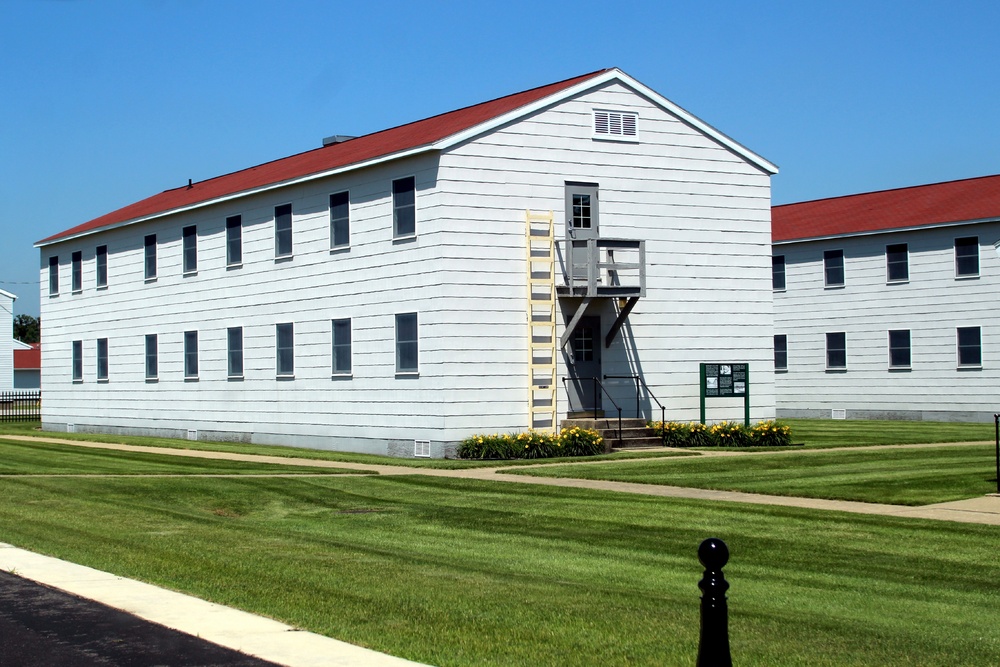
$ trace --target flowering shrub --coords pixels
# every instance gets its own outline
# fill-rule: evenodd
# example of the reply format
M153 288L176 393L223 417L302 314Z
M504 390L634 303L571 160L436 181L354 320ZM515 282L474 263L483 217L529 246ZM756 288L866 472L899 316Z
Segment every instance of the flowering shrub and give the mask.
M763 447L786 446L791 444L791 427L772 420L755 423L748 429L742 424L735 422L722 422L709 426L694 422L685 423L679 422L652 422L647 425L659 436L663 438L666 446L679 447Z
M465 459L534 459L561 456L586 456L604 453L604 440L597 431L575 427L565 428L557 435L531 430L527 432L471 436L462 441L457 450L458 457Z

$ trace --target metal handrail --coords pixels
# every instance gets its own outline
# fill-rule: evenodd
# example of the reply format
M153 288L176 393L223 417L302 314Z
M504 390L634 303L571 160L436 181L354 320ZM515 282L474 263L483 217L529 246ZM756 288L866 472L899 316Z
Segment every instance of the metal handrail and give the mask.
M661 424L665 424L665 407L655 396L651 391L648 386L640 375L635 374L633 375L604 375L604 379L633 379L636 384L636 415L640 417L640 386L646 390L647 394L661 409Z
M573 379L582 380L591 379L594 383L594 395L597 396L598 386L615 407L618 412L618 441L622 442L622 408L615 402L613 398L603 385L598 377L585 378L585 377L576 378L563 377L564 386L567 380ZM595 399L594 414L595 421L599 420L597 404Z

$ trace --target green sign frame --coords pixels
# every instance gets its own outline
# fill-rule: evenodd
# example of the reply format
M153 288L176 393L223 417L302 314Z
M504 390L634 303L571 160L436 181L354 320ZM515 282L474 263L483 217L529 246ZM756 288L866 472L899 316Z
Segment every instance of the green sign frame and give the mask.
M706 398L729 398L742 396L744 400L744 423L746 427L750 428L750 365L746 362L723 362L719 363L700 363L700 420L702 424L706 424Z

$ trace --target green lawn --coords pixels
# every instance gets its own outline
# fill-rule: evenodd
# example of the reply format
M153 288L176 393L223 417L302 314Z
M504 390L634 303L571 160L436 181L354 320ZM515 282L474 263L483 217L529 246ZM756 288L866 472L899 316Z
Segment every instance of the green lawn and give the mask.
M49 475L82 474L123 474L132 475L175 474L353 474L359 471L343 469L213 460L183 457L151 453L126 452L41 442L27 442L5 439L0 435L0 475L41 474Z
M994 447L990 445L953 445L944 447L890 450L863 450L760 454L741 456L685 458L678 460L659 460L611 464L550 466L509 472L536 476L596 479L817 498L909 505L922 505L981 496L997 490Z
M792 429L792 441L814 447L848 446L890 444L908 444L995 441L995 425L991 423L970 423L914 421L836 420L804 419L783 419Z
M728 567L731 640L736 665L902 665L943 666L1000 664L1000 564L995 553L1000 527L668 499L536 486L409 476L332 476L316 477L9 477L2 480L5 501L0 504L0 540L284 620L290 624L433 665L692 665L698 636L697 544L708 535L725 538L733 555ZM52 467L69 452L37 449L36 465ZM136 462L122 457L120 470L129 470Z

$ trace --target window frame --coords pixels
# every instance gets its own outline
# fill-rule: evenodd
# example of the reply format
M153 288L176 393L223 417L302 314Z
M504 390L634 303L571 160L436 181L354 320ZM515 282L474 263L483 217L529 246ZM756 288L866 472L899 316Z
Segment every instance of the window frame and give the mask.
M99 382L107 382L109 379L109 349L108 338L99 338L96 342L96 377Z
M49 296L59 296L59 260L58 255L49 257Z
M982 332L980 326L973 326L969 327L956 327L956 342L957 364L960 369L982 369ZM973 332L974 330L976 337L975 345L971 345L967 342L963 345L962 336L962 332ZM974 349L976 356L975 361L966 360L962 349L967 350Z
M417 312L408 312L395 314L395 350L396 362L395 367L397 376L413 376L419 374L419 318ZM411 347L413 360L412 366L403 366L404 357L410 354ZM402 331L403 327L407 329L411 328L408 319L412 317L412 338L403 338L401 334L409 334L409 331Z
M227 379L242 379L244 376L244 350L243 327L227 327ZM238 339L238 347L234 345L234 333ZM235 368L236 364L233 362L238 358L238 369Z
M825 348L826 354L826 371L847 371L847 357L846 332L827 332L825 335L826 344ZM831 337L840 337L840 347L835 347L830 343L837 342L835 338ZM833 356L838 353L842 355L842 363L838 364L832 362L841 361Z
M199 363L198 340L199 336L197 330L184 331L183 338L184 370L184 379L189 381L198 379L199 375Z
M772 255L772 290L776 292L784 292L786 289L786 266L785 255ZM780 274L780 281L777 279ZM778 268L780 264L780 271Z
M350 248L350 190L345 190L329 194L330 250L344 250ZM345 214L335 217L335 209L339 213L342 206Z
M71 292L75 295L83 292L83 255L82 251L74 251L71 255Z
M351 377L353 373L353 334L351 318L339 318L331 320L331 371L333 377ZM346 341L342 338L346 324ZM341 363L346 355L346 367Z
M972 279L979 278L981 265L981 254L978 236L969 236L965 237L955 237L954 242L955 272L955 279ZM963 260L970 263L974 257L975 270L971 271L967 270L963 271L962 266ZM960 246L963 247L975 248L975 252L960 254Z
M897 243L885 245L886 271L886 280L887 284L896 284L909 282L908 257L908 243ZM898 274L901 267L901 275L893 275L894 267ZM900 254L903 259L898 259Z
M190 225L182 228L182 272L185 276L197 274L198 270L198 237L196 225Z
M73 383L83 383L83 340L74 340L72 343L72 363L71 374Z
M155 281L157 277L157 238L156 234L150 234L144 236L144 280L147 282Z
M145 377L146 381L154 381L158 380L158 334L145 334L145 341L144 359L145 363Z
M98 245L95 250L95 285L97 289L107 288L108 284L108 249L107 245Z
M274 232L275 236L274 257L277 260L290 258L294 256L293 235L293 216L292 205L290 202L277 205L274 208ZM287 250L283 249L287 243ZM284 210L287 209L287 217ZM287 218L287 224L284 222Z
M227 268L234 268L242 266L242 214L226 217L226 252Z
M829 289L846 287L846 274L844 253L843 249L824 250L823 264L824 268L824 287ZM840 282L834 282L831 278L831 272L837 271L838 267L831 264L833 259L839 259L839 264Z
M277 323L275 326L275 369L277 378L285 379L294 377L294 323Z
M393 240L411 239L416 237L417 218L416 213L416 189L415 176L412 175L392 180ZM400 223L400 218L406 211L410 211L409 218L410 230L401 230ZM398 201L401 195L410 192L413 200L409 203L402 203ZM408 184L413 184L409 190L399 190L396 184Z
M787 372L788 368L787 347L787 334L774 334L774 368L775 372ZM781 344L779 345L779 339Z
M910 329L904 330L887 330L888 369L892 370L910 370L912 362L912 338ZM902 357L897 358L896 353L902 354L905 349L905 363ZM902 345L901 334L905 334L905 346ZM894 342L894 333L897 340Z

